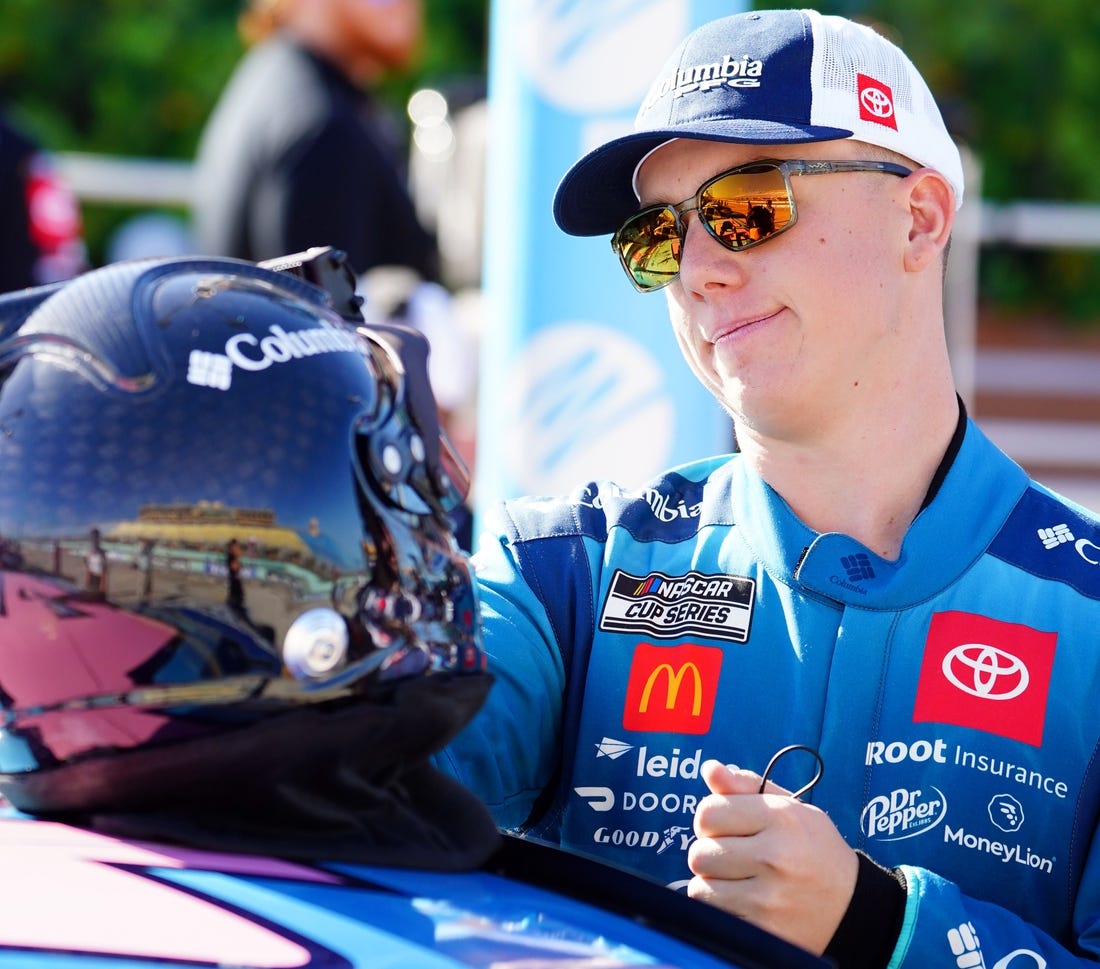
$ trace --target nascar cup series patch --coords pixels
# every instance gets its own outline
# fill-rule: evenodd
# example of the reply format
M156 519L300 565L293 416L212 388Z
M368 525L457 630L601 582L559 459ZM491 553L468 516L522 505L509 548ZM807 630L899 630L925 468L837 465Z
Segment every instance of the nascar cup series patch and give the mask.
M618 569L613 576L600 616L599 629L611 632L644 633L657 638L670 639L692 636L744 643L748 638L755 592L755 583L752 579L721 574L706 574L693 571L676 577L655 571L640 577Z

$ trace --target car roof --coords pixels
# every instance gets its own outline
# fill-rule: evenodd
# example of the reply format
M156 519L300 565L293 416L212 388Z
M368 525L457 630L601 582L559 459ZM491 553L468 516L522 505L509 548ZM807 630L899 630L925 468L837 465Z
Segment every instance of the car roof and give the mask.
M61 823L13 816L0 821L0 969L15 966L48 969L151 966L224 966L288 969L301 967L408 966L429 969L492 965L613 967L643 965L700 969L728 965L766 969L816 969L826 964L760 931L655 884L557 850L507 839L505 849L483 870L454 873L319 862L304 863L269 857L228 854L114 837ZM601 895L602 905L584 896Z

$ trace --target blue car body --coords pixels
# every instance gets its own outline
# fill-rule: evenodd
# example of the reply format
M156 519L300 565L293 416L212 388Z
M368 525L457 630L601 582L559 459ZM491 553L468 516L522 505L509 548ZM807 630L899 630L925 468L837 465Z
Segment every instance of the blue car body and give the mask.
M278 969L369 967L564 969L650 966L707 969L720 966L817 969L825 963L718 911L623 872L540 845L509 839L484 870L450 873L341 864L291 862L272 857L227 854L113 837L89 829L13 815L0 823L0 967L32 966L36 969L99 969L145 966L224 966Z

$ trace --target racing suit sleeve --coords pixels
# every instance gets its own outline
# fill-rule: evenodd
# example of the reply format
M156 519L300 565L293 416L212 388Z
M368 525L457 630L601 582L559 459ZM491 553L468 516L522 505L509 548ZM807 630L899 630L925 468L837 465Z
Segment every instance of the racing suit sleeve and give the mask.
M504 539L483 542L473 560L478 580L484 640L489 668L496 680L481 711L450 745L435 756L435 766L461 781L486 803L500 828L517 829L529 818L536 802L555 774L561 747L560 733L565 679L564 665L542 604L522 578L513 555L514 545Z
M904 923L888 969L915 969L932 965L940 965L962 969L1059 969L1071 967L1095 966L1100 945L1100 918L1098 914L1095 873L1090 873L1086 863L1086 877L1082 880L1075 905L1067 898L1067 908L1073 910L1073 931L1080 947L1073 951L1006 908L966 896L957 885L925 869L901 866L908 889Z
M856 886L848 908L824 954L841 969L881 969L886 966L895 947L902 927L906 903L906 888L903 873L879 865L863 852L857 851L859 866Z

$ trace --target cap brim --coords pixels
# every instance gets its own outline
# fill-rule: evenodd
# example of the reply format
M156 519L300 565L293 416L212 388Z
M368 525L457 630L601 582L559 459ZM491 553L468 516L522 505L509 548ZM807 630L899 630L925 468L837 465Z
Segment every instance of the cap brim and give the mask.
M635 168L646 154L670 139L689 139L746 144L799 144L848 138L853 134L852 130L810 125L790 125L754 119L718 119L710 122L631 133L598 147L575 163L561 180L555 194L553 209L554 218L561 229L571 235L588 236L614 233L630 215L638 210L638 200L632 187Z

